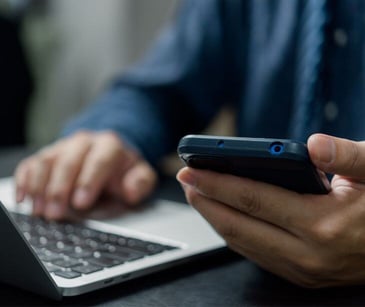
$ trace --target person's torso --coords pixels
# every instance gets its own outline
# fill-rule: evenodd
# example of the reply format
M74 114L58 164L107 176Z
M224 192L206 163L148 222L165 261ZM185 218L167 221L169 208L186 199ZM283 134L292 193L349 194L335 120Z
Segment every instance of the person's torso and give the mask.
M252 0L243 4L245 8L243 15L230 11L242 8L242 3L232 1L225 11L240 20L227 19L227 31L236 31L236 36L230 36L237 41L228 46L237 46L231 50L238 66L242 67L242 94L238 106L238 134L249 136L292 138L305 140L312 132L323 132L353 139L365 139L365 126L362 121L365 117L364 88L364 59L363 46L365 39L365 2L358 0L326 0ZM244 39L236 40L239 33L244 33Z

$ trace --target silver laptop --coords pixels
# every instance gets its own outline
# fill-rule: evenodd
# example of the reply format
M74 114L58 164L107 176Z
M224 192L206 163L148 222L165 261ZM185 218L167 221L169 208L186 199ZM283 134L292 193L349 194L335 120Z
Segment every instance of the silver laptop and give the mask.
M121 204L106 204L106 208L99 206L88 219L66 223L47 222L29 215L31 208L30 204L14 205L13 195L14 191L12 178L0 179L0 233L2 246L0 250L0 281L55 299L60 299L64 296L74 296L122 282L166 268L225 247L225 243L199 214L187 204L159 199L128 212Z

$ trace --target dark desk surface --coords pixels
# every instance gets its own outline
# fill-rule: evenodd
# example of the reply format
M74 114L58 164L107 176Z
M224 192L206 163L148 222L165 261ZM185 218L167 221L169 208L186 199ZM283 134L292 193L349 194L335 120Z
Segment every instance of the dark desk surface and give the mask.
M83 305L116 306L365 306L365 287L352 287L315 290L303 289L295 286L260 269L250 262L228 251L224 251L204 258L200 260L158 273L77 297L67 298L58 303L0 283L0 306L18 305L37 306L62 305L67 306ZM10 176L18 160L25 155L23 150L7 150L0 152L0 176ZM177 185L168 186L169 191L175 189Z

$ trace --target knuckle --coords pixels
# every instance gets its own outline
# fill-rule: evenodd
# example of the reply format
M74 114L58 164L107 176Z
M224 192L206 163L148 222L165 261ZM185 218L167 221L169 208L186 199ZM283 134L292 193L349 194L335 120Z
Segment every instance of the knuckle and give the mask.
M95 172L98 172L99 170L103 170L108 168L110 164L110 159L108 157L102 156L104 157L100 157L96 158L94 162L92 167Z
M54 159L54 157L48 153L46 152L39 154L38 159L39 163L41 163L43 165L48 166L52 164Z
M107 166L114 161L114 162L121 157L123 157L127 160L122 162L125 163L129 158L126 154L125 148L123 148L119 140L115 140L113 136L106 135L97 140L94 144L94 148L93 157L96 163L100 163L102 167L103 166ZM107 151L102 149L107 148Z
M35 160L34 156L31 156L27 158L22 160L19 164L18 167L18 169L24 169L28 168L33 164Z
M86 130L80 130L78 131L71 136L71 138L78 139L80 138L85 139L89 139L91 137L92 133L90 131Z
M88 190L86 191L96 190L96 189L98 186L94 184L93 186L93 180L89 178L83 177L84 178L79 178L76 182L73 189L75 190L77 189Z
M349 158L345 160L345 162L344 169L349 170L356 168L359 163L360 158L360 154L359 149L356 143L354 142L349 142L347 150L349 153Z
M238 237L238 233L236 228L230 223L227 223L229 224L219 227L218 231L227 242L230 246L234 240Z
M342 222L337 220L331 220L333 219L329 220L324 220L320 221L313 225L312 226L309 230L311 238L316 242L321 244L328 245L335 244L341 239L343 232L344 226Z
M42 190L41 187L36 186L32 186L28 188L28 194L33 197L40 196L42 194Z
M120 138L115 132L111 131L105 131L98 133L98 138L103 140L103 142L110 144L111 148L117 149L121 149L123 144L121 139Z
M42 192L42 187L38 184L39 183L35 181L37 180L33 180L33 183L28 185L28 192L29 194L34 196L37 195L41 194L43 191Z
M63 159L59 161L58 169L59 168L62 172L62 174L65 180L69 180L71 178L69 178L71 174L77 167L77 162L72 159Z
M19 181L23 176L28 169L29 167L28 159L24 159L26 160L22 160L18 165L15 171L15 175L16 179L17 180Z
M93 189L96 188L99 182L101 176L97 176L100 171L97 169L93 167L92 168L88 167L89 168L83 168L80 173L75 177L77 177L74 184L75 188L89 189Z
M108 158L109 162L111 160L116 160L123 156L125 157L126 165L128 162L130 158L131 163L133 161L133 157L128 157L128 155L126 153L125 149L123 149L119 144L115 144L117 145L111 150L110 155Z
M67 197L67 190L63 188L58 188L60 189L55 189L48 192L47 199L58 202L63 202Z
M64 142L62 148L66 148L70 145L85 146L90 146L91 142L92 143L96 133L86 130L80 130L76 132L69 137L67 137L63 140Z
M229 246L233 246L234 242L236 241L239 236L238 229L236 225L233 220L232 220L228 217L226 217L226 223L219 223L216 227L217 232L223 237Z
M51 153L49 154L55 153L59 153L66 152L70 150L75 146L79 147L82 146L88 146L91 144L92 140L93 133L89 131L85 130L80 130L71 135L57 141L53 144L50 146L45 148L45 151Z
M27 176L27 178L31 178L32 177L37 166L37 160L36 158L32 156L23 161L19 166L17 170L17 173L22 176ZM26 180L29 182L27 182L28 186L32 181L30 180Z
M317 256L313 256L309 257L301 257L303 258L297 260L295 265L296 271L300 273L300 275L304 277L305 280L313 282L319 280L319 278L323 275L326 270L327 272L327 266L326 262L319 257Z
M237 199L237 207L244 212L250 215L254 215L258 213L261 209L261 202L259 194L254 191L250 190L245 190L240 193Z

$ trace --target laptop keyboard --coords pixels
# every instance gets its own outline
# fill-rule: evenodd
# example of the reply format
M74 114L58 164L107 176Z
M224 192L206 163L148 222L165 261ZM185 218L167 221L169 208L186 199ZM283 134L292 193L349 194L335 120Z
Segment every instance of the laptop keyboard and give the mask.
M81 224L53 222L46 221L40 218L16 213L10 213L28 241L35 251L49 272L64 278L70 279L78 277L128 262L164 252L178 248L174 246L165 245L129 237L103 232L89 228Z

